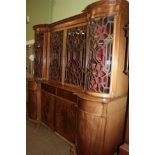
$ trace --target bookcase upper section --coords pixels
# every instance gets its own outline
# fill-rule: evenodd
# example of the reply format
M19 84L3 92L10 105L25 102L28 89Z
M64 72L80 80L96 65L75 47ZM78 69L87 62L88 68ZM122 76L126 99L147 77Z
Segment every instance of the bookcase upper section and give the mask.
M86 93L90 95L101 97L116 97L127 94L128 88L128 77L123 73L125 61L126 39L124 28L127 24L129 22L128 18L129 6L127 1L123 0L100 0L88 6L83 10L81 14L50 24L44 24L36 25L33 27L35 31L35 53L34 70L35 78L37 78L57 83L74 88L78 89L82 89Z

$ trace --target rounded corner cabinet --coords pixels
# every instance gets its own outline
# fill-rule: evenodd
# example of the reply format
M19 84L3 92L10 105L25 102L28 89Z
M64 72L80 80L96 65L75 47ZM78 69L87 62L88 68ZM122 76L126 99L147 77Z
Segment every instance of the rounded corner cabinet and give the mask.
M27 94L33 99L33 103L35 106L30 106L29 97L28 98L28 114L31 119L35 120L37 124L41 123L51 128L58 135L71 145L70 155L113 155L118 149L123 142L124 129L128 91L128 77L124 72L124 68L126 61L126 48L127 40L124 29L129 21L129 5L127 1L123 0L101 0L87 6L81 14L50 24L42 24L34 26L35 34L35 49L34 72L34 79L27 79L29 88L35 85L35 89ZM34 111L35 115L32 114Z

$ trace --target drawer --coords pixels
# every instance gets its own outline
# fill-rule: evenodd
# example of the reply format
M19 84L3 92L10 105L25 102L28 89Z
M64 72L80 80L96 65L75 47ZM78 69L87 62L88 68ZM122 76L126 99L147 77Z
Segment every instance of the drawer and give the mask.
M50 93L55 94L56 94L56 88L52 86L42 83L41 88L42 89Z
M28 88L29 89L34 89L32 90L36 89L37 85L35 81L27 81L28 86L27 84Z
M63 89L58 88L57 91L57 96L61 97L76 103L77 101L77 96L73 94L74 93Z

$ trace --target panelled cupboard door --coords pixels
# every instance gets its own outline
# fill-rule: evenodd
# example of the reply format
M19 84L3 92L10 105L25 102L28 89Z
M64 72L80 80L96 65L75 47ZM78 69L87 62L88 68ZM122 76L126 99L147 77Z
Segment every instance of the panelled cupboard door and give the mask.
M56 98L56 120L55 129L57 133L66 138L69 142L74 143L75 141L75 137L76 121L76 110L75 103L58 98Z
M55 109L54 111L55 105L55 97L45 91L42 90L42 96L41 111L41 118L44 123L52 129L54 129L54 113Z
M36 91L34 90L28 90L28 100L27 105L28 117L33 120L37 120L37 100Z

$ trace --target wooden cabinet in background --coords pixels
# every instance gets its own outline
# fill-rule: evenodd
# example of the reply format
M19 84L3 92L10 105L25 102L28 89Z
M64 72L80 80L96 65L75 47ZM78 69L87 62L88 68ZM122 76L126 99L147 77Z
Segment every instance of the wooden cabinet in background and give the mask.
M27 112L28 118L36 122L37 122L39 117L38 116L39 112L38 109L39 111L38 107L39 109L37 98L38 100L38 89L36 81L33 79L27 79L27 88L28 86L27 91Z

